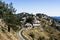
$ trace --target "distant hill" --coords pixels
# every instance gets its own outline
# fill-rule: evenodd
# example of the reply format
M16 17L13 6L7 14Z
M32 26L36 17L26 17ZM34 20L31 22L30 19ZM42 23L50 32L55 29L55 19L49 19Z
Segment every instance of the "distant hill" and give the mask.
M60 20L60 16L58 17L54 16L53 18Z

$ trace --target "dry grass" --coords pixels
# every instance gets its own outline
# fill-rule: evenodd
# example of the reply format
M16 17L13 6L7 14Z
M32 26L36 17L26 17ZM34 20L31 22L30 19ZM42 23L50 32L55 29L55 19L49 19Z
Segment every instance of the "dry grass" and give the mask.
M4 22L0 22L0 40L20 40L19 37L18 37L16 32L11 29L11 30L12 31L8 32L7 26ZM1 30L2 28L4 31L4 32Z
M11 32L6 32L8 31L2 32L0 32L0 40L19 40L19 38L16 33L16 31L15 33L12 29Z
M49 37L47 33L43 30L39 30L41 29L39 27L35 27L31 29L27 29L22 32L22 34L25 38L29 40L33 40L31 36L28 35L32 32L33 32L34 36L35 34L34 39L37 40L39 36L45 37L45 39L49 39Z

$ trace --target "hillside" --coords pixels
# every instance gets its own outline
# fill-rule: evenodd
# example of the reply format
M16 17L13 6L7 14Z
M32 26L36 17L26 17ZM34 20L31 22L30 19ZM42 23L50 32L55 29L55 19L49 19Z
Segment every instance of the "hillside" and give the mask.
M7 4L1 0L0 1L0 40L20 40L20 38L18 34L17 35L18 31L19 29L20 31L21 25L20 27L20 23L16 17L13 13L15 13L15 8L13 8L12 3L8 4ZM14 20L13 21L13 19L14 19Z
M35 14L37 15L32 17L33 18L35 18L31 20L33 20L32 23L31 23L27 21L25 24L26 29L22 31L22 36L27 40L60 40L60 25L56 25L59 24L60 24L58 20L55 19L44 14L43 15L39 13L39 15ZM27 18L28 18L32 16L27 16ZM27 20L27 19L26 18L26 20Z
M23 39L30 40L60 40L60 25L56 25L59 24L60 24L58 20L55 19L44 14L40 14L39 12L39 16L37 13L36 16L32 14L26 13L24 15L24 12L22 17L21 15L21 17L17 15L15 16L21 18L20 22L21 24L21 28L22 26L21 31L19 30L21 29L17 30L19 27L17 28L15 28L19 25L16 25L16 27L14 26L15 24L14 22L14 25L8 23L7 25L6 21L3 21L5 20L0 18L0 40L25 40ZM19 31L22 33L18 34L17 34ZM10 26L10 30L9 32L9 28ZM19 15L22 14L21 12ZM20 34L21 34L21 35L20 36ZM22 39L22 37L23 37L23 38Z
M59 15L58 17L56 16L52 17L58 20L60 20L60 19Z
M0 1L0 40L60 40L60 21L56 19L45 14L38 13L34 14L36 15L28 13L27 12L23 12L15 14L16 12L15 8L13 7L12 3L8 4L7 4L4 2Z
M19 40L19 37L18 37L16 32L13 30L12 31L12 27L9 33L8 31L8 27L4 21L2 20L4 19L0 19L0 40Z

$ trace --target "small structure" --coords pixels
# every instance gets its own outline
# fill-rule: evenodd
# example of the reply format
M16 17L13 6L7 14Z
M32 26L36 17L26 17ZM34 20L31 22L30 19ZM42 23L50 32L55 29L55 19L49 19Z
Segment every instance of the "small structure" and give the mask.
M33 23L33 26L40 26L40 22L38 21L35 23Z
M42 16L43 19L47 19L47 16Z
M26 17L21 18L23 19L23 22L26 22Z
M33 26L40 26L41 22L40 21L36 19L36 16L35 19L33 23Z
M21 18L25 20L26 20L26 17Z
M27 24L26 22L25 27L29 27L32 28L32 24L28 23Z

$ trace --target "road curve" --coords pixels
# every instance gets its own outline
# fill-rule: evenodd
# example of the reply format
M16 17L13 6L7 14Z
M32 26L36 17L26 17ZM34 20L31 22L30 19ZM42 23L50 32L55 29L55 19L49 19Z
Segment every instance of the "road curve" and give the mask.
M21 40L25 40L21 34L22 31L26 29L24 28L23 28L17 33L20 39Z

